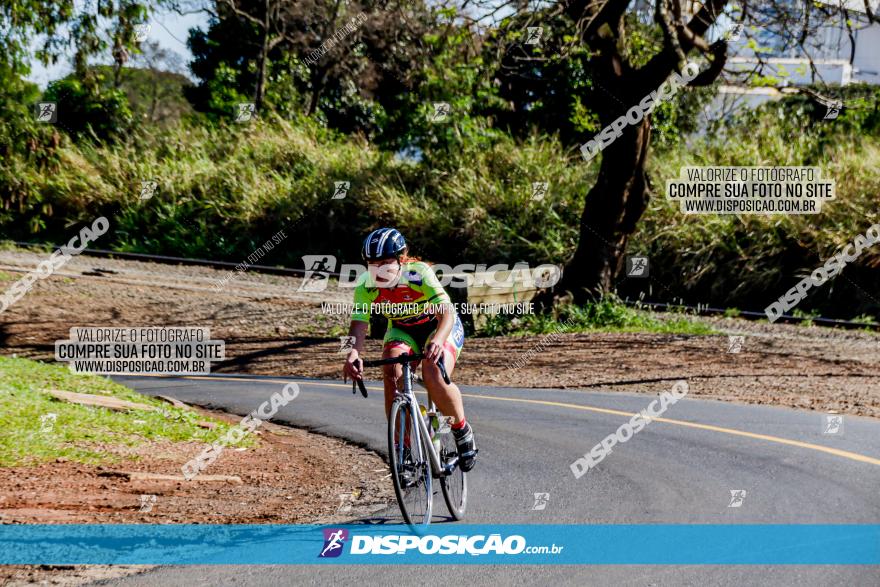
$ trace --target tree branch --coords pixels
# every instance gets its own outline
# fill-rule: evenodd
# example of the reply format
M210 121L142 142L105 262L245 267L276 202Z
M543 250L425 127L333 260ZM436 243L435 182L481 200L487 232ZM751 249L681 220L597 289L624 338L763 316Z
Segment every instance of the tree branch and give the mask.
M632 0L569 0L564 3L565 11L572 20L576 22L581 33L582 40L589 43L598 36L603 25L608 25L612 32L618 29L617 24L623 16Z
M722 12L728 0L708 0L682 29L687 32L678 36L678 40L681 50L686 56L689 51L700 46L706 42L701 38ZM663 49L653 57L642 67L634 71L632 77L639 80L642 87L656 88L674 72L680 61L674 46L666 42ZM723 67L724 63L714 64L709 69L717 77Z
M712 56L709 67L698 74L694 79L689 82L688 86L698 87L711 85L721 74L727 62L727 52L728 46L726 41L722 40L712 45Z
M683 64L686 60L686 56L680 45L678 32L674 28L667 9L667 0L656 0L655 7L655 20L660 26L663 33L664 41L664 46L670 47L676 56L678 64Z

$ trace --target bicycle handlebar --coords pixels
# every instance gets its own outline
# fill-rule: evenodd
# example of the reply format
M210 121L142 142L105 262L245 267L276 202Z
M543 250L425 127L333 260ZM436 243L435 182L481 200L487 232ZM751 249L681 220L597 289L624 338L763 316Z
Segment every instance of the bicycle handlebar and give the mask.
M365 361L361 359L356 359L366 367L372 367L393 364L402 364L417 361L425 358L423 354L405 354L395 357L369 361ZM437 364L440 370L441 375L446 384L452 384L445 368L443 355L441 355ZM359 389L365 399L368 395L366 388L362 380L354 379L352 384L353 394L357 392L356 385Z

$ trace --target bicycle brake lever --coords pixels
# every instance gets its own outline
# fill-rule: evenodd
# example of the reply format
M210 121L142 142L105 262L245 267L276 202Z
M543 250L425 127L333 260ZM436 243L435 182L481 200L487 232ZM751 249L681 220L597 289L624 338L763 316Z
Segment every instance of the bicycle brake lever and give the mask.
M368 398L368 394L366 388L363 383L363 381L358 379L352 378L352 393L355 394L359 386L360 391L364 398ZM362 360L358 359L354 363L359 364Z
M365 386L362 380L355 380L353 383L353 393L355 393L354 385L356 383L360 390L360 391L364 398L368 398L368 394Z

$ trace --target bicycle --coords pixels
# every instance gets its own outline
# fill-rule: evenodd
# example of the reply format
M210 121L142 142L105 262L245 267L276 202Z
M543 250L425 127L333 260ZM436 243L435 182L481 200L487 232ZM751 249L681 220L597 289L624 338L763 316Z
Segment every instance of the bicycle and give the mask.
M451 516L457 521L463 519L467 501L467 487L466 474L458 465L458 451L447 417L442 417L429 397L427 409L423 412L416 399L412 384L415 374L409 363L425 358L422 354L410 353L387 359L363 361L364 368L401 363L403 367L403 390L396 393L389 415L388 424L389 461L396 497L405 522L411 526L430 525L433 506L433 479L439 479L444 499ZM451 383L441 357L438 363L442 377L447 384ZM356 382L363 396L367 398L367 392L362 380L355 380L352 385L354 394Z

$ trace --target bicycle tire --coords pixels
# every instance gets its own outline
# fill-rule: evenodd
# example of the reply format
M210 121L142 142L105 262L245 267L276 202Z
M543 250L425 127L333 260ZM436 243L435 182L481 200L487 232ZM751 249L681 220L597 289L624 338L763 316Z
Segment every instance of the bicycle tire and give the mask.
M467 505L467 475L459 466L451 474L440 478L442 493L449 512L454 520L461 521L464 517ZM445 463L446 458L459 455L453 433L449 432L441 435L441 463Z
M388 452L393 484L399 507L405 523L412 526L430 525L433 503L432 472L424 454L422 463L416 463L412 457L409 462L404 463L399 446L404 446L404 434L408 435L411 447L416 447L418 437L414 430L416 424L411 403L402 397L393 401L388 420ZM398 421L408 423L402 427L397 426ZM407 473L411 477L411 481L407 483Z

